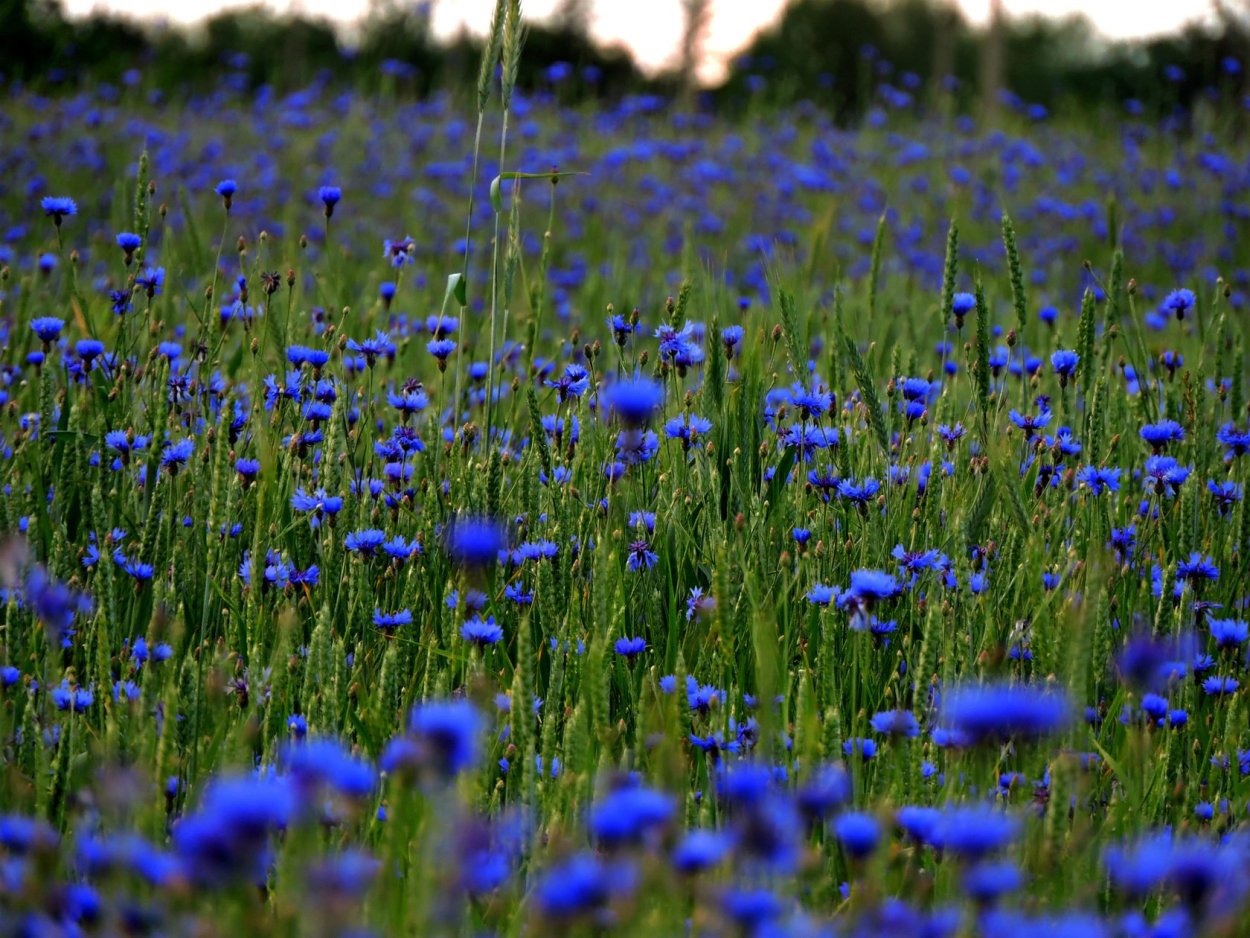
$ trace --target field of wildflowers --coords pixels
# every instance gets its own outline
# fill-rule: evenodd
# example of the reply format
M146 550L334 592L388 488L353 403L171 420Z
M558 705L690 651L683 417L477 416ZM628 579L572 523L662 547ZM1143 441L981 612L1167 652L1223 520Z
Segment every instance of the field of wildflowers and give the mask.
M1250 160L1231 126L1052 120L1021 105L995 125L917 108L901 80L859 128L837 129L813 107L723 123L644 97L589 109L511 93L518 27L505 3L476 95L412 102L311 88L286 97L242 92L228 76L210 97L174 103L130 86L48 99L11 87L0 112L0 445L5 481L0 507L0 923L11 934L1182 936L1244 934L1250 907L1250 710L1247 706L1250 429L1244 337L1250 275Z

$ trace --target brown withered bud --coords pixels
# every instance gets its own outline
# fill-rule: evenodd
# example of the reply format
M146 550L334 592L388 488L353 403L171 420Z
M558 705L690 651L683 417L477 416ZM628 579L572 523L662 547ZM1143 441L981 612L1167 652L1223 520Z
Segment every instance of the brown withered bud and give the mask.
M211 301L213 297L213 286L214 285L210 284L205 287L204 294L206 300Z
M640 367L646 367L649 357L648 350L644 349L641 353L639 357L639 363Z
M1093 268L1090 259L1086 259L1082 261L1083 268L1087 271L1092 271Z
M259 350L259 342L257 338L253 337L250 344L250 351L253 356L257 355Z
M308 238L306 234L301 234L298 244L301 249L307 249L309 242Z
M6 265L0 268L0 282L5 282L9 279L10 275L10 268Z
M735 515L734 524L735 530L740 531L745 527L746 521L745 516L741 511Z
M1126 290L1129 296L1135 295L1137 288L1137 282L1135 278L1130 278L1126 286Z
M676 309L674 297L670 295L666 298L665 307L666 313L671 317Z
M771 340L775 343L781 339L783 332L781 324L776 324L771 331Z
M572 330L570 337L570 345L575 346L579 343L580 335L580 328L576 327Z
M278 272L274 271L263 271L261 274L262 290L266 296L272 296L279 288L281 284L281 278Z
M79 253L76 248L75 250L72 250L69 256L70 263L76 266L79 262Z
M632 308L629 318L630 325L636 327L640 320L640 312L637 306Z
M262 230L259 234L258 239L262 244L267 242L269 238L267 230Z
M1017 344L1018 338L1016 330L1013 329L1009 331L1007 338L1007 343L1009 347L1013 347Z
M345 349L348 339L345 333L339 336L337 344L339 351L341 352Z
M286 276L286 283L289 288L293 288L296 278L296 271L292 268L288 268Z
M597 358L601 354L602 348L600 341L597 339L590 345L591 355L591 359Z
M247 248L247 243L246 238L242 235L237 237L236 249L239 254L246 252Z
M587 343L583 348L582 351L584 358L588 361L593 361L593 349L591 344Z

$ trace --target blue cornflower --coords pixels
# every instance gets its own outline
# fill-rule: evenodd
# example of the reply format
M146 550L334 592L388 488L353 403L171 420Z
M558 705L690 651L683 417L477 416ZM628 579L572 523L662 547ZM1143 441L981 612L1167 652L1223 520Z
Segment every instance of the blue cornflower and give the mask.
M883 571L866 569L862 569L851 572L849 589L841 594L838 601L840 607L852 606L861 609L867 608L878 602L894 598L902 591L896 577Z
M801 461L806 462L810 461L817 450L837 446L839 442L839 434L835 428L796 423L790 425L782 435L782 444L786 447L795 447L799 452Z
M953 689L944 696L941 706L941 721L944 726L959 731L972 743L1003 739L1037 737L1061 731L1070 720L1070 706L1065 696L1057 692L1020 684L990 684L986 685L970 685Z
M1115 492L1120 490L1119 481L1121 470L1117 468L1103 468L1092 466L1084 466L1077 470L1076 479L1077 483L1088 488L1094 496L1098 496L1108 491Z
M409 718L408 729L412 737L418 744L418 755L422 764L433 768L442 776L450 778L472 767L477 761L479 749L478 739L482 724L478 710L467 700L451 701L429 701L415 707ZM388 770L384 755L382 767Z
M809 421L821 415L830 409L833 404L833 394L818 388L814 388L809 390L805 389L791 396L791 403L797 410L802 420Z
M279 760L288 772L290 778L301 792L310 793L327 789L349 798L365 798L374 790L377 780L376 771L371 764L353 756L341 742L328 738L289 742L280 750Z
M767 889L756 889L734 888L722 893L721 904L724 912L733 922L739 934L750 935L769 934L768 927L783 914L784 908L782 900L773 892Z
M671 858L673 868L680 873L691 874L712 868L720 863L727 855L732 845L730 838L721 832L696 829L687 833L674 849Z
M367 557L371 557L380 549L386 538L385 533L377 529L366 529L349 534L346 538L344 544L346 550Z
M1168 712L1169 706L1167 699L1160 695L1153 693L1145 693L1142 698L1140 704L1142 711L1154 720L1158 721Z
M909 551L900 543L892 549L891 556L899 562L900 569L914 575L924 570L933 568L942 555L938 550Z
M880 489L880 482L876 479L868 477L858 481L854 479L842 479L837 486L837 490L839 497L853 504L863 506L876 497Z
M966 292L958 292L953 295L952 312L955 317L957 327L962 328L964 318L970 313L975 310L976 304L976 299L974 294Z
M948 807L943 811L929 832L928 842L936 848L944 850L963 858L977 860L1003 849L1019 835L1021 828L1020 821L1014 816L987 806Z
M310 527L318 527L323 515L334 516L342 510L344 502L343 497L330 495L323 489L318 489L309 495L303 488L297 488L290 501L293 510L309 514Z
M1191 552L1188 559L1178 564L1176 576L1177 580L1186 580L1193 584L1197 584L1200 580L1217 580L1219 576L1219 569L1210 557L1203 555L1198 552Z
M803 816L812 821L824 820L838 808L851 800L853 792L851 776L840 764L830 764L822 767L795 793L796 804Z
M1235 693L1239 686L1239 681L1235 678L1228 676L1212 676L1203 681L1201 685L1204 693L1209 696L1221 696Z
M658 555L650 550L650 544L644 540L639 540L631 543L626 563L628 568L634 572L638 572L649 569L659 560Z
M1019 428L1028 432L1030 441L1038 435L1038 431L1047 426L1052 418L1052 414L1049 410L1043 409L1036 415L1024 415L1013 409L1009 413L1009 418Z
M55 197L49 196L41 199L41 205L46 217L51 217L55 225L59 227L64 217L77 215L77 205L73 199L66 197Z
M590 833L602 844L608 847L640 842L653 832L665 826L675 814L674 800L667 794L644 787L628 787L615 790L599 800L590 812L588 826Z
M117 234L116 239L117 245L123 250L126 264L130 263L133 257L134 252L141 246L142 240L139 235L129 232L122 232Z
M1168 456L1152 456L1147 458L1144 469L1144 488L1151 493L1166 497L1174 497L1180 485L1184 483L1193 469L1179 465L1175 458Z
M898 386L905 401L916 403L926 402L941 386L922 378L906 377L900 381Z
M256 479L260 471L261 466L259 460L248 458L238 458L235 463L235 470L245 485L249 484Z
M715 597L705 594L702 587L692 587L686 601L686 622L690 621L697 616L701 619L710 614L716 609L716 602Z
M962 880L963 889L971 899L983 906L996 902L1002 895L1019 889L1023 882L1023 876L1016 865L1008 861L980 863L973 865L964 872Z
M372 619L375 626L383 631L390 632L401 626L410 625L413 620L412 612L406 608L390 613L383 613L380 608L375 608Z
M59 685L51 689L50 696L57 709L62 711L81 712L87 710L94 703L94 695L92 690L78 685L71 685L67 679L63 679Z
M215 193L222 198L224 207L228 213L231 208L233 199L238 189L236 181L232 179L223 179L214 188Z
M75 350L79 357L82 361L85 369L90 370L91 364L94 360L105 352L105 346L103 342L93 339L84 339L78 341L75 345Z
M721 334L721 340L727 358L732 358L736 349L740 344L744 336L744 328L740 325L735 324L725 327Z
M632 891L636 875L630 866L609 867L591 853L583 851L549 868L533 890L533 901L540 914L551 920L568 920L597 911L608 904L614 894Z
M397 535L382 544L382 550L386 556L401 565L414 557L419 555L424 551L418 540L407 541L401 536Z
M609 386L604 395L608 408L619 420L630 426L642 426L648 423L656 410L664 403L664 388L649 378L639 376L621 380Z
M806 595L807 600L814 605L821 606L827 606L839 598L840 594L840 590L836 587L832 587L821 584L815 584Z
M1232 648L1246 642L1250 635L1250 624L1243 620L1225 619L1211 619L1208 623L1209 632L1219 648Z
M142 274L135 275L135 286L143 288L146 296L150 299L161 293L165 277L165 270L162 266L157 268L147 267Z
M1051 365L1055 372L1060 378L1060 383L1063 387L1075 371L1080 359L1077 352L1069 350L1058 350L1051 355Z
M63 320L55 317L39 317L32 320L30 324L31 328L45 345L49 345L57 340L65 324Z
M642 653L646 648L646 640L640 637L633 638L621 638L616 641L614 647L617 654L622 656L632 662L634 658Z
M1171 292L1165 298L1160 308L1164 312L1172 312L1178 321L1183 320L1186 312L1194 307L1196 302L1196 297L1193 291L1186 288L1182 288Z
M503 639L503 630L496 622L492 615L483 620L480 615L474 615L464 622L460 630L461 637L467 641L480 647L497 643Z
M187 462L194 453L194 441L188 438L176 443L167 445L161 456L161 466L171 475L175 475Z
M856 756L866 763L877 755L877 745L875 741L869 738L857 737L851 737L844 741L842 745L843 754L848 757Z
M497 560L501 551L507 549L507 535L502 526L489 518L473 516L457 517L449 522L444 533L444 541L447 552L455 563L466 568L484 568L493 565Z
M1250 430L1241 430L1232 422L1223 425L1217 430L1216 439L1227 448L1224 457L1225 462L1230 462L1234 459L1250 452Z
M902 709L878 712L871 718L870 723L874 731L883 735L913 738L919 735L919 725L912 711Z
M711 431L713 425L708 419L693 414L687 413L682 416L673 418L665 423L665 433L668 438L681 440L684 451L688 450L697 442L699 437Z
M880 823L871 815L860 812L848 812L841 815L834 821L833 828L834 833L842 847L853 858L864 859L876 849L881 837Z
M545 380L544 385L556 389L560 401L565 402L571 398L581 397L587 390L589 386L589 373L584 366L574 363L569 363L565 368L561 377L555 380Z
M693 676L688 675L686 685L687 698L688 704L691 709L703 714L708 713L713 705L724 700L724 692L711 685L700 685ZM664 683L662 679L661 684L662 690Z
M1225 517L1231 514L1234 505L1242 500L1244 490L1242 485L1233 481L1216 482L1212 480L1207 483L1208 490L1212 495L1215 501L1217 510L1220 516Z
M966 434L966 430L962 423L958 422L952 426L945 424L940 424L937 428L937 432L946 444L948 449L953 449L960 439Z
M1156 454L1161 453L1169 443L1182 441L1185 437L1184 429L1177 421L1166 419L1156 423L1144 425L1139 431L1140 438L1149 444Z
M321 186L318 191L318 197L322 201L324 208L324 214L327 219L331 217L335 207L342 198L342 191L340 187L336 186Z

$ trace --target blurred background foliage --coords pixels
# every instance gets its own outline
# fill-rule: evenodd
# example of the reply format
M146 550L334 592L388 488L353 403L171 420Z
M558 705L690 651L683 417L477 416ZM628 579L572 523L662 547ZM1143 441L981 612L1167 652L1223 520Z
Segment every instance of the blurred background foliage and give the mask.
M646 75L623 46L605 47L591 39L587 0L566 0L549 20L529 24L519 83L527 92L551 92L565 103L635 94L685 95L700 107L730 116L756 105L790 105L808 101L846 121L862 118L884 96L920 107L991 108L1007 103L1019 110L1096 109L1112 104L1155 115L1187 112L1203 101L1239 101L1246 90L1242 64L1250 59L1250 4L1236 7L1220 0L1206 22L1166 36L1134 41L1107 41L1083 18L1001 18L976 28L947 0L791 0L777 21L762 31L736 56L719 86L696 88L691 78L711 0L683 0L674 13L686 18L686 33L668 71ZM142 23L103 11L84 18L68 18L56 0L0 0L0 30L7 54L0 62L0 81L50 92L101 83L157 89L164 95L185 95L212 89L225 69L244 91L268 87L279 93L317 83L417 97L473 86L481 40L465 32L443 42L431 31L432 4L380 0L350 29L320 18L278 13L261 5L224 11L188 28Z

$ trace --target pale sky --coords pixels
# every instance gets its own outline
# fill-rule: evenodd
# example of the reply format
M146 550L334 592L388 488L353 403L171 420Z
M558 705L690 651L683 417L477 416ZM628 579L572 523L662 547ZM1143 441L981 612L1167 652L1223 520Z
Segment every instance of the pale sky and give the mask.
M1008 16L1041 13L1056 16L1085 13L1102 33L1114 38L1134 38L1169 32L1185 22L1211 15L1208 0L1003 0ZM592 0L592 30L599 41L623 43L644 68L657 69L674 62L682 28L681 0ZM704 41L705 60L701 70L706 79L720 75L727 57L744 46L752 34L775 17L786 0L713 0L710 25ZM72 14L84 14L101 7L146 20L165 18L188 23L229 6L246 6L253 0L188 0L171 6L167 0L65 0L65 9ZM435 30L442 35L453 34L467 24L471 30L483 31L490 18L495 0L438 0L434 7ZM266 0L269 6L349 22L366 12L369 0ZM991 0L954 0L973 23L987 20ZM557 8L560 0L525 0L524 8L526 16L540 20Z

